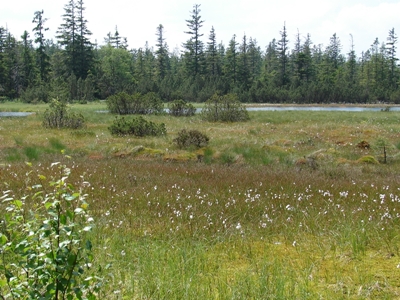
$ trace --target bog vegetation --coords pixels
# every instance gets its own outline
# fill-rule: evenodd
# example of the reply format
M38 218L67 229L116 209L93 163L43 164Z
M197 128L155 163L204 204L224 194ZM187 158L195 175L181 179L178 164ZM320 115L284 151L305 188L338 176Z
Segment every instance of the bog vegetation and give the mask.
M115 95L108 97L106 101L108 110L112 113L121 115L132 114L140 114L144 115L149 114L158 114L163 113L164 109L164 105L160 98L154 93L148 93L144 95L137 93L132 95L122 92Z
M149 136L158 136L166 134L166 129L164 123L157 124L151 121L147 121L147 120L140 116L129 120L123 117L121 118L116 117L112 125L108 128L111 134L114 135L124 136L125 135L132 135L140 137Z
M209 141L209 137L202 133L197 130L188 130L184 129L180 131L179 131L177 136L173 141L177 146L178 148L183 149L187 149L192 147L197 148L207 147Z
M400 230L398 174L400 170L399 112L394 111L358 112L248 111L248 121L232 122L208 122L199 114L181 119L168 114L123 117L127 119L139 117L158 124L164 123L168 133L158 136L112 135L108 128L114 123L115 115L103 112L107 108L104 102L70 105L70 111L84 116L86 127L79 129L43 129L41 122L48 105L27 105L9 102L1 105L4 110L36 112L25 118L0 118L0 126L8 135L2 135L0 153L1 218L0 295L4 298L17 297L28 298L64 298L145 299L263 299L267 298L284 299L392 299L398 297Z
M60 101L56 99L53 99L50 104L48 109L44 112L42 125L46 128L59 128L57 129L63 128L78 129L84 127L84 118L82 114L71 112L68 107L67 103Z
M183 100L174 100L169 104L168 109L168 113L173 116L192 116L196 113L196 109L193 104L187 102Z
M201 115L204 120L211 122L216 122L220 121L225 122L234 122L245 121L249 120L249 116L247 111L245 107L240 103L236 95L232 94L228 94L223 96L215 94L205 102L205 105L201 112Z

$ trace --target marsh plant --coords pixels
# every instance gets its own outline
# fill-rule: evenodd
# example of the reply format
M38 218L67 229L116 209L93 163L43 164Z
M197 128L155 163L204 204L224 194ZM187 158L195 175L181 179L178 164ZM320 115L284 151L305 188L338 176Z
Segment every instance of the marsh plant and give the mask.
M202 110L201 115L204 120L212 122L216 122L220 121L225 122L234 122L247 121L250 119L248 113L246 109L240 102L238 98L235 94L231 94L223 95L214 94L210 99L206 101L204 108Z
M137 93L131 95L124 92L119 93L111 96L106 99L108 110L112 113L121 115L132 114L161 114L164 110L164 106L160 98L154 93L148 93L144 95Z
M169 114L173 116L192 116L195 114L196 110L196 108L191 104L183 100L175 100L169 104Z
M120 118L116 117L112 125L108 128L111 134L120 136L127 135L132 135L140 137L147 136L160 136L166 134L166 128L164 123L155 123L151 121L148 121L141 116L140 116L129 120L128 120L123 117Z
M66 103L62 101L56 100L58 99L53 99L50 104L49 108L44 112L42 126L48 128L63 128L78 129L84 127L85 121L83 115L72 112L69 110Z
M209 141L209 137L206 135L197 130L188 130L184 129L179 132L178 131L178 135L173 141L177 146L180 149L196 148L194 149L205 147L207 146Z
M94 222L88 211L87 195L82 190L78 190L69 182L70 170L67 166L60 163L53 163L50 168L58 174L59 178L49 180L43 175L38 175L39 183L28 187L25 195L19 198L13 196L13 191L9 190L3 192L1 199L3 207L0 234L0 299L96 299L101 287L102 280L98 277L93 275L92 267L92 244L88 237ZM25 175L28 182L32 170ZM82 179L82 188L89 184Z

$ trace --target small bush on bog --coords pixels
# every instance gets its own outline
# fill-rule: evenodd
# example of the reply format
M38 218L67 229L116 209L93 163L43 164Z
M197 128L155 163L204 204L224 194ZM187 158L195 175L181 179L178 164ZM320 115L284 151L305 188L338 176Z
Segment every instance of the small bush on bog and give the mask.
M247 121L250 119L248 113L246 109L239 101L235 94L229 94L222 96L215 93L210 99L206 101L205 106L202 110L201 115L204 120L211 122L216 122L220 121L225 122L236 122Z
M121 136L126 135L132 135L140 137L147 136L160 136L166 134L166 128L164 123L160 123L158 124L147 120L140 116L129 121L123 117L121 118L116 117L112 125L108 128L112 135L117 135Z
M122 115L131 114L159 114L163 113L164 108L163 104L161 100L155 93L151 92L144 95L137 93L130 95L124 92L122 92L115 95L108 97L106 101L108 109L111 113Z
M173 116L192 116L195 114L196 110L196 109L192 104L188 103L183 100L174 100L169 106L169 114Z
M194 148L200 148L205 147L207 146L209 141L209 137L199 131L195 130L186 130L184 129L179 132L178 131L178 135L173 141L177 146L177 147L181 149Z
M84 118L82 114L77 114L69 111L66 103L58 100L57 99L53 99L48 109L44 113L42 126L48 128L65 128L76 129L83 128L85 122Z

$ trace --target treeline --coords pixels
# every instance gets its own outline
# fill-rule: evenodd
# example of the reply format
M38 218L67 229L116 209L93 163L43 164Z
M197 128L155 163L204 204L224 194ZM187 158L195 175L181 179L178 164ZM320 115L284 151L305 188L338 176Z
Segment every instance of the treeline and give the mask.
M396 56L397 46L397 36L394 29L390 29L384 43L372 38L371 47L357 56L353 45L344 53L338 36L334 33L326 47L313 42L310 34L303 38L298 32L290 49L287 29L284 23L278 38L271 41L263 51L255 38L233 36L227 45L217 42L217 33L213 26L207 38L202 31L203 23L199 4L194 5L186 24L187 40L183 43L182 51L170 50L164 35L164 28L161 24L156 28L155 47L150 47L147 42L143 48L129 50L127 39L121 36L116 28L114 33L108 33L102 45L93 44L90 40L91 33L88 27L83 0L69 0L64 9L63 22L57 30L56 41L46 38L46 19L43 10L34 12L32 36L26 30L19 39L13 35L5 27L0 27L0 99L20 99L26 102L48 102L52 98L67 100L90 101L96 99L104 99L120 92L145 94L150 92L155 93L164 101L183 99L187 101L203 102L216 93L223 94L234 93L244 102L295 103L367 103L380 101L400 104L399 69Z

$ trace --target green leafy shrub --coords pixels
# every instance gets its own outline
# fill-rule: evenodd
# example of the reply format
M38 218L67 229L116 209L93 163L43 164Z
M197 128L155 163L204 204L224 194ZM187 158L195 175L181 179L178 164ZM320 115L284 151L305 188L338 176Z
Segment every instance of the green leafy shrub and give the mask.
M192 104L188 103L183 100L175 100L169 104L169 114L173 116L192 116L195 114L196 110L196 109Z
M205 147L207 146L209 141L209 137L197 130L186 130L184 129L179 132L178 131L178 135L173 141L177 146L177 147L181 149L194 148L200 148Z
M85 121L83 115L70 112L65 102L59 101L57 99L53 99L50 104L49 108L44 112L42 126L48 128L65 128L76 129L84 127L84 123Z
M146 136L160 136L166 134L166 128L164 123L157 124L153 122L145 120L143 117L139 116L139 117L128 120L123 117L121 118L116 117L112 125L108 128L112 135L132 135L141 137Z
M241 104L235 94L229 94L222 96L215 93L210 99L206 101L205 106L202 110L201 115L203 120L214 122L222 121L223 122L236 122L245 121L249 120L249 116L247 111L245 107Z
M93 220L88 211L87 195L77 191L69 181L70 169L59 163L53 163L50 168L54 170L58 177L54 180L48 180L42 175L38 175L40 183L26 188L26 195L17 200L11 191L3 191L1 199L3 207L1 215L0 240L0 294L2 299L96 299L102 285L102 279L96 276L92 268L93 259L92 246L87 233L92 230ZM30 172L25 176L29 177Z
M133 108L131 108L132 104L132 95L130 95L125 92L120 92L120 93L110 96L106 99L107 106L108 110L112 113L120 114L120 115L133 113Z
M140 106L138 114L162 114L164 111L164 105L162 101L159 96L156 93L152 92L148 92L150 93L146 93L142 98L141 96Z
M133 114L161 114L164 108L163 104L160 98L153 92L145 94L144 96L139 93L134 94L130 95L124 92L119 93L111 96L106 99L108 109L111 113L115 113L120 115Z

